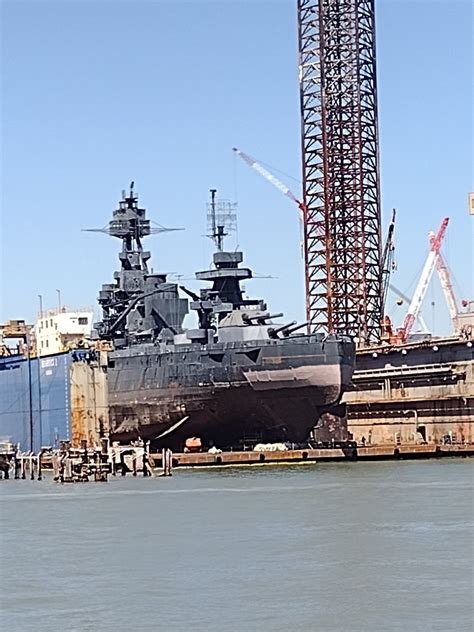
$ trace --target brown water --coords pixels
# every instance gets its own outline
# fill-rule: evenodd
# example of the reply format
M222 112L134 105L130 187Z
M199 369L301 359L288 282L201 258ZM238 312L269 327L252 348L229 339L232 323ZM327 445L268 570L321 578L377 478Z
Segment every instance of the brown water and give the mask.
M474 459L448 459L440 461L335 464L194 471L177 471L171 479L116 478L105 484L58 485L50 481L0 481L1 628L13 632L40 632L251 631L315 630L320 631L474 631L473 587Z

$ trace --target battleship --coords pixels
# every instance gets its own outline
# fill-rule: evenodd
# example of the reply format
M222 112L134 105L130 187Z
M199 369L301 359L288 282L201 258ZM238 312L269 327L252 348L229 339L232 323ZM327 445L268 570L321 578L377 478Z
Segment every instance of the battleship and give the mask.
M167 281L167 275L148 270L150 252L143 250L143 238L164 228L152 226L131 184L129 193L124 192L109 224L102 231L121 240L120 270L115 273L113 283L104 284L98 295L103 317L95 326L98 338L109 341L113 349L108 358L110 433L112 440L129 441L138 438L151 441L153 446L165 445L179 450L187 437L199 437L204 445L226 447L238 444L247 438L263 441L305 442L311 436L322 441L347 439L346 410L340 399L351 381L355 360L355 348L351 337L305 333L306 323L275 323L283 314L271 314L262 299L245 299L241 283L252 278L252 271L242 266L243 252L224 250L225 224L216 208L216 191L211 189L211 236L216 248L211 269L196 273L196 279L211 284L197 294L183 286ZM197 328L183 328L183 322L190 309L197 317Z

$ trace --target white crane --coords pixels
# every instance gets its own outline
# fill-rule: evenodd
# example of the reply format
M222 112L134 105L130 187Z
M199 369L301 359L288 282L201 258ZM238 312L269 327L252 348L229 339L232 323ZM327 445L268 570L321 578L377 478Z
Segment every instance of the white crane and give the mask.
M307 209L303 201L299 200L290 189L271 173L256 160L252 157L238 149L234 147L233 151L242 158L245 162L285 195L293 201L299 207L300 229L300 245L302 258L304 258L304 239L307 213Z
M436 268L443 292L451 319L453 324L454 332L458 332L459 328L458 312L449 269L440 250L439 249L436 261ZM430 231L429 236L430 245L432 245L435 239L435 234Z
M446 230L450 218L444 218L438 231L430 241L430 250L428 255L421 275L406 315L402 326L398 333L402 342L406 342L410 333L414 322L419 314L422 303L426 294L427 289L435 268L440 249Z
M285 195L298 205L300 212L300 218L303 223L305 223L306 213L306 207L303 201L299 200L286 185L285 185L256 160L247 154L234 147L233 151L238 155L251 167L271 183Z
M389 287L397 296L408 304L410 303L411 299L398 288L391 283L390 282ZM422 333L426 334L430 333L428 327L420 311L416 319L420 327ZM399 304L403 303L401 300Z

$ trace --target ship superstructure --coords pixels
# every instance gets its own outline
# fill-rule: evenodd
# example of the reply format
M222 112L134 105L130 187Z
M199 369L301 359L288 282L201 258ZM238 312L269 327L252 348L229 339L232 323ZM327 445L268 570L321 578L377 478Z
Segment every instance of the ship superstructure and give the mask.
M273 320L282 314L271 314L263 300L243 298L241 282L252 277L251 269L239 266L244 261L242 252L224 250L225 227L216 221L211 235L216 244L212 268L196 273L196 279L213 284L197 294L168 281L165 274L150 274L147 265L149 254L141 249L141 238L149 233L144 211L131 191L122 201L107 232L122 239L121 268L115 275L115 283L102 286L99 298L105 316L97 326L97 333L113 342L116 350L110 354L108 374L111 434L113 438L128 440L138 436L179 448L188 436L200 436L205 444L233 445L244 437L253 436L260 440L304 442L313 427L319 425L320 433L340 439L346 436L345 410L340 401L343 390L350 383L354 362L354 344L348 337L317 334L307 335L298 332L305 326L294 323L275 324ZM179 295L180 289L192 298L190 307L198 315L198 327L184 330L183 321L188 309L188 301Z
M177 285L166 283L166 275L149 272L147 263L150 258L150 252L143 250L142 239L151 234L173 230L161 226L153 227L146 217L146 210L138 207L138 198L134 192L134 185L132 181L128 196L123 190L122 197L107 228L97 230L122 240L122 249L119 254L120 270L114 274L115 283L103 284L98 300L103 312L103 318L96 326L99 337L113 341L116 348L142 342L153 342L161 331L165 330L174 335L182 330L182 322L188 310L186 299L179 299Z

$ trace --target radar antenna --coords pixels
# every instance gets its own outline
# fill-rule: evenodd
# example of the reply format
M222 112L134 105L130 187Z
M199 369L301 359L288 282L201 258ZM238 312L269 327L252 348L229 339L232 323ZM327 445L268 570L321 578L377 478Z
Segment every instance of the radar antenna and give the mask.
M223 249L224 239L229 233L237 230L236 204L226 200L218 200L216 197L217 189L210 189L210 193L211 199L207 206L207 216L208 232L207 236L213 240L216 246L218 251L222 252Z

